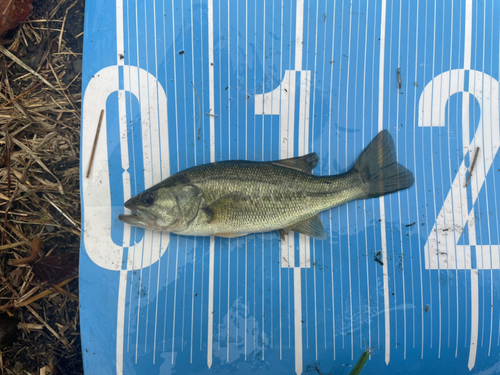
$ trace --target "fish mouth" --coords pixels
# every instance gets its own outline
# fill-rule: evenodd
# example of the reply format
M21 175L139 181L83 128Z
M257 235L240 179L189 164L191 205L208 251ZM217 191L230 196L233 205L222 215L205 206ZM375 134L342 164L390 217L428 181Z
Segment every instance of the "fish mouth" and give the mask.
M120 214L118 217L119 220L130 225L134 226L143 227L145 226L145 222L141 216L137 215L134 211L135 211L135 207L133 203L133 197L126 202L124 203L124 207L133 212L129 215L125 214Z
M146 211L136 207L134 200L133 198L124 203L125 208L129 209L133 213L129 215L125 214L120 214L118 217L119 220L130 225L141 228L146 229L156 229L156 217L152 214Z
M147 224L143 218L139 216L134 214L130 215L120 214L118 217L119 220L129 225L141 228L148 229L148 225Z

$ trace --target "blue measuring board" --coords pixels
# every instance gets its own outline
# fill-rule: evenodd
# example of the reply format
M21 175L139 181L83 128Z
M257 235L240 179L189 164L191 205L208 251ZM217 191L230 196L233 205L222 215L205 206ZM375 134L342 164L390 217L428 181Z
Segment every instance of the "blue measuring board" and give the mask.
M347 374L365 349L374 350L362 373L393 374L435 373L448 374L490 374L500 372L500 155L499 87L500 51L500 2L468 0L447 2L374 0L358 1L187 0L109 1L86 0L81 147L82 234L80 268L81 334L86 374L255 373L298 373ZM291 232L283 239L275 232L230 239L179 236L129 227L118 220L125 200L186 167L222 160L273 160L316 152L321 156L316 175L338 174L348 170L364 148L384 128L394 137L399 162L415 173L414 187L382 198L351 202L320 214L329 239L320 242ZM101 112L103 118L90 176L86 177Z

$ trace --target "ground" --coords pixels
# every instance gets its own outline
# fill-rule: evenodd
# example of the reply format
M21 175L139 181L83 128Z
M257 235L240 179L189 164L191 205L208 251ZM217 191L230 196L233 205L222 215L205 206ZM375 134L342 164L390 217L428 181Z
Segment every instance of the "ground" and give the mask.
M78 256L80 240L80 199L79 180L81 81L83 34L84 0L34 0L32 14L26 20L0 38L0 228L2 239L0 246L0 370L2 374L83 374L80 338L78 290ZM0 4L12 4L9 0L0 0Z

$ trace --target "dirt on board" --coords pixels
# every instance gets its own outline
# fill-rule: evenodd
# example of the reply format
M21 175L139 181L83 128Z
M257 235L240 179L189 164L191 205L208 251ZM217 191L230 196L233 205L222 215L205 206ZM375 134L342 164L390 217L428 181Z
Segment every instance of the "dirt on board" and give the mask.
M78 288L78 258L80 239L80 212L79 167L81 88L84 0L36 0L32 1L0 0L1 16L6 18L9 11L19 11L21 19L14 22L17 26L0 36L0 309L0 374L83 374L80 335ZM14 8L26 2L23 12Z

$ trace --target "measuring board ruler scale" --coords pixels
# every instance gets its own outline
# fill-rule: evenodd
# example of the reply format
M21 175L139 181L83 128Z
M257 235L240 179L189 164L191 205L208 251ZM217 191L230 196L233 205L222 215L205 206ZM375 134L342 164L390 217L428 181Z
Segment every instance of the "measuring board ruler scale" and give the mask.
M199 1L150 1L117 0L103 4L93 0L86 3L83 79L81 170L86 172L101 110L105 111L91 175L81 177L83 228L80 268L82 346L86 373L146 374L277 371L300 374L316 368L323 373L347 373L366 347L374 348L366 369L381 374L427 371L446 373L494 373L500 370L498 359L500 339L500 313L498 306L500 223L497 216L500 197L499 31L500 2L414 2L371 0L365 2ZM398 161L414 172L416 182L412 189L378 199L352 202L320 214L329 239L321 242L293 233L282 239L276 233L258 234L233 239L186 237L133 228L118 221L125 200L179 171L192 166L223 160L274 160L316 152L321 156L316 175L331 175L347 171L365 147L381 129L389 129L395 141Z

